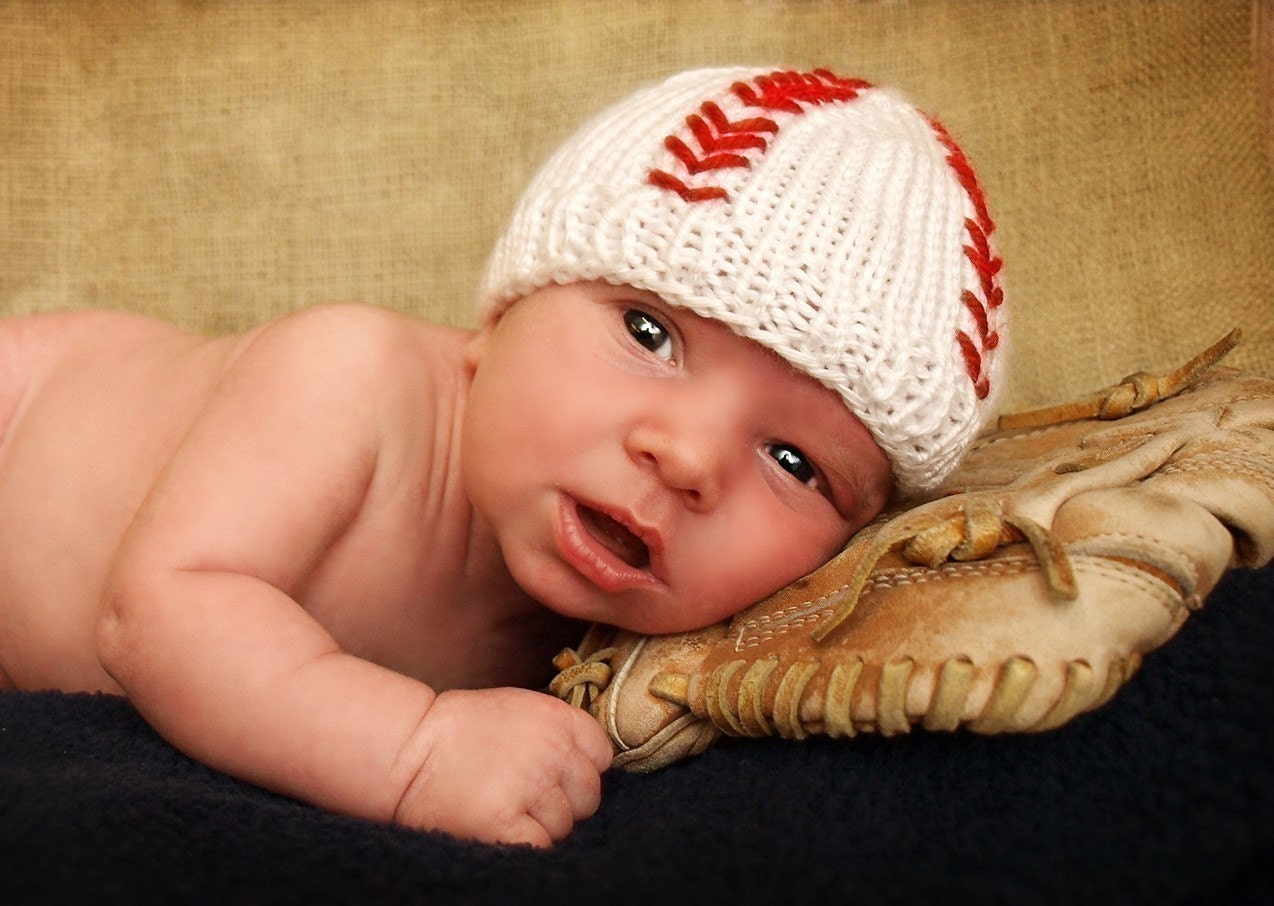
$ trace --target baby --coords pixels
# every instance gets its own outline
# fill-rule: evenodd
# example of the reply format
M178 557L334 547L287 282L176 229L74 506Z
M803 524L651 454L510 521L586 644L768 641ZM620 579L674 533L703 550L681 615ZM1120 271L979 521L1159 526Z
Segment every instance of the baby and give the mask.
M122 693L170 743L216 769L332 810L483 840L548 845L596 810L611 747L589 716L539 692L553 655L595 620L646 633L678 632L715 623L820 566L897 493L930 489L949 473L985 419L997 380L1000 295L985 205L967 161L945 131L892 93L824 72L801 74L737 70L689 71L622 101L568 141L532 182L488 265L478 331L449 330L384 310L350 305L309 308L234 336L206 339L136 315L104 312L43 314L0 321L0 688Z

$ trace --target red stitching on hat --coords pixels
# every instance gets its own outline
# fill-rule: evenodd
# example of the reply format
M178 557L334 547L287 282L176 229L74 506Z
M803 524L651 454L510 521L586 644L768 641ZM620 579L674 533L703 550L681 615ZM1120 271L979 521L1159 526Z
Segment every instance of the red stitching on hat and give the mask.
M688 187L684 182L662 171L655 170L650 173L649 178L650 183L664 189L674 192L689 202L704 201L714 199L727 199L728 195L723 188L712 186L697 188Z
M768 139L779 132L779 123L770 116L750 117L731 121L716 102L708 100L684 120L696 148L676 134L667 135L664 144L691 176L715 170L750 167L751 159L744 152L766 153ZM811 72L779 71L757 77L750 82L735 82L730 89L745 105L768 111L799 115L805 112L805 105L852 101L869 83L861 80L840 78L826 69ZM652 169L648 175L650 184L675 193L689 202L728 198L728 192L716 185L690 186L683 180L663 170Z
M976 346L967 333L961 330L957 330L956 338L961 350L969 375L974 381L975 393L978 399L984 399L989 395L990 389L989 380L982 370L983 359Z
M1000 338L992 323L994 311L1003 303L1003 293L997 278L1003 261L994 254L989 240L996 226L989 215L985 197L967 158L941 123L928 119L940 143L947 150L947 160L973 207L973 216L964 222L968 241L963 250L978 276L981 295L966 289L960 298L975 323L977 339L958 329L956 339L978 399L985 399L991 391L986 367L988 354L999 346ZM668 135L663 143L691 176L718 170L750 167L752 159L746 152L763 155L768 149L768 139L780 131L778 120L764 115L731 121L715 102L708 100L684 120L696 148L676 134ZM745 105L767 111L792 115L803 115L807 105L852 101L871 84L863 80L842 78L825 69L809 72L779 71L734 83L730 89ZM712 184L695 186L663 170L653 168L648 175L648 183L676 194L688 202L728 200L726 189Z
M946 129L937 121L929 119L939 141L947 151L947 161L972 204L974 217L965 219L965 230L968 240L963 252L978 274L981 296L969 289L962 292L962 301L972 317L977 330L977 339L958 329L956 339L978 399L985 399L991 390L986 367L988 353L998 347L1000 340L999 334L992 326L993 314L1003 302L1003 292L997 279L1003 261L994 254L989 240L996 226L989 215L985 197L967 158Z

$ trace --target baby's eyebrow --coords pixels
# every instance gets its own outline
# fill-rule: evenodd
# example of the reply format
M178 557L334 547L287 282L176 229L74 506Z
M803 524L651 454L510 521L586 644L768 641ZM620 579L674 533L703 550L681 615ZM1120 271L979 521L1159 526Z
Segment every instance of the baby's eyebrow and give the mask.
M852 444L839 442L835 437L826 438L818 450L816 461L832 487L834 504L843 517L851 519L857 516L868 496L866 484L868 474L861 457L854 452Z
M833 473L836 477L833 481L839 480L835 495L837 503L846 517L852 516L860 507L864 498L864 491L861 470L843 465L839 468L834 469ZM849 499L843 499L842 494L847 494Z

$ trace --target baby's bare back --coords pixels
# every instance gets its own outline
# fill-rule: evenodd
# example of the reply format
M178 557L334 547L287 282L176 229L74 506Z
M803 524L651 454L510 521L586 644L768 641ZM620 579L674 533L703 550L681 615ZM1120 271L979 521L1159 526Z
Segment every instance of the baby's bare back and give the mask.
M457 463L466 376L463 353L470 334L367 306L315 306L230 337L209 340L140 316L117 313L66 313L0 320L0 688L124 691L101 663L99 627L113 617L105 602L122 570L145 584L171 581L173 573L233 575L293 599L343 651L442 688L541 683L551 655L577 631L531 600L509 577L494 539L475 527ZM171 602L179 609L188 602L175 590Z
M115 311L46 314L0 320L0 686L120 690L97 662L95 636L104 578L122 535L159 471L192 421L244 337L207 340L161 322Z

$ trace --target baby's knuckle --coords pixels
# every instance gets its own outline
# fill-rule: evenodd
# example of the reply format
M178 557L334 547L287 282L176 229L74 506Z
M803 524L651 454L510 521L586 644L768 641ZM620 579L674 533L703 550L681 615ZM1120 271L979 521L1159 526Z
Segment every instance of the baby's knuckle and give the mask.
M499 824L493 836L494 842L518 845L528 845L538 848L548 847L554 842L552 837L544 827L527 812L522 812L515 815L507 816L505 821Z

